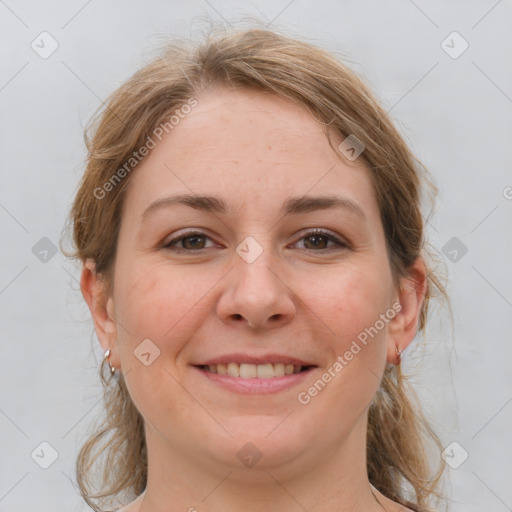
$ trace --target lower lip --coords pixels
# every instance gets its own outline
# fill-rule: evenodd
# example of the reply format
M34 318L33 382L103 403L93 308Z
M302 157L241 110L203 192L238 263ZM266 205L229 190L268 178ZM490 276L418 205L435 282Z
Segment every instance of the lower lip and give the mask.
M313 367L299 373L265 379L255 378L248 378L234 377L210 372L194 366L195 369L211 381L233 392L245 394L268 394L275 393L286 390L303 382L311 373L317 367Z

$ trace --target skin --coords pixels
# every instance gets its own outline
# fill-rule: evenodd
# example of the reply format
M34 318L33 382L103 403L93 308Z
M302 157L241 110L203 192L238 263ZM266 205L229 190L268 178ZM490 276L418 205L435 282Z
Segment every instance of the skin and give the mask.
M378 207L370 175L360 159L344 163L328 143L323 127L300 105L268 93L223 88L211 90L197 98L199 104L152 151L133 174L124 205L113 278L113 290L110 294L89 261L83 268L81 283L102 348L113 350L109 362L124 375L131 397L145 420L149 463L147 491L122 512L186 511L194 507L201 511L292 512L306 509L311 512L407 510L371 488L366 471L365 452L368 407L377 391L386 363L396 364L395 346L406 349L415 336L426 287L425 267L421 258L414 263L415 279L403 278L398 288L394 286ZM272 395L240 395L221 389L190 366L229 352L258 353L275 352L302 358L319 366L299 387ZM306 406L298 402L296 394L309 388L358 337L398 301L403 308ZM365 220L347 209L321 210L284 217L278 211L287 198L305 195L327 195L335 192L352 200L363 209ZM179 205L158 209L141 223L141 214L155 200L178 192L220 196L232 210L226 214L210 213ZM254 262L248 264L235 250L247 236L252 236L264 250ZM161 353L148 367L133 354L138 345L148 337ZM246 469L236 454L247 442L253 443L263 455L255 466ZM200 229L207 238L184 240L176 245L190 252L179 254L162 245L183 235L183 228ZM322 227L347 243L343 247L322 238L316 247L305 229Z

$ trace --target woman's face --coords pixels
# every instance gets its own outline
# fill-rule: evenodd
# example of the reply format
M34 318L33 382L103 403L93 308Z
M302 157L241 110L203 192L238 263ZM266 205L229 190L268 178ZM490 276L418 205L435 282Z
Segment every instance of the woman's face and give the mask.
M114 321L100 332L103 348L112 348L111 364L123 372L129 392L146 423L150 457L180 456L225 475L227 467L244 473L256 460L259 468L297 469L335 457L348 438L362 440L366 434L366 411L379 385L386 361L393 363L398 334L400 292L394 288L379 211L370 175L359 159L345 165L330 146L321 125L302 107L283 98L259 92L215 89L197 98L198 103L153 150L134 172L124 204L115 264L113 292L106 307ZM289 365L309 367L307 371L286 375ZM310 200L336 196L338 203L333 205ZM189 203L171 200L172 196L189 196Z

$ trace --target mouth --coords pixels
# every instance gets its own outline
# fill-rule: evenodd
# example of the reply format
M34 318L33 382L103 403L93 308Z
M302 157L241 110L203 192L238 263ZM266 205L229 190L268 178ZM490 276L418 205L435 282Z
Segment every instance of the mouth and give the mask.
M300 365L280 363L267 363L263 364L241 363L232 362L225 364L196 365L197 368L209 373L244 379L272 379L305 372L315 367L314 365Z
M224 362L209 361L208 364L192 365L199 375L207 380L208 390L211 390L211 385L232 393L246 395L268 395L286 391L303 384L310 374L318 368L316 365L294 364L290 361L267 363L261 361L257 363L237 362ZM292 361L296 363L301 361Z

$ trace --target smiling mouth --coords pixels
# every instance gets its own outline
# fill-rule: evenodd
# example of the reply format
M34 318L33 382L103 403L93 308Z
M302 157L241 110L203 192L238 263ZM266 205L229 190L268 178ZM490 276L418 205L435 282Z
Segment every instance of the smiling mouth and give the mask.
M253 378L266 379L270 379L287 375L297 374L308 370L315 366L304 366L280 363L272 364L261 364L237 363L233 362L226 364L204 365L196 366L200 369L210 373L214 373L231 377L236 377L248 379Z

